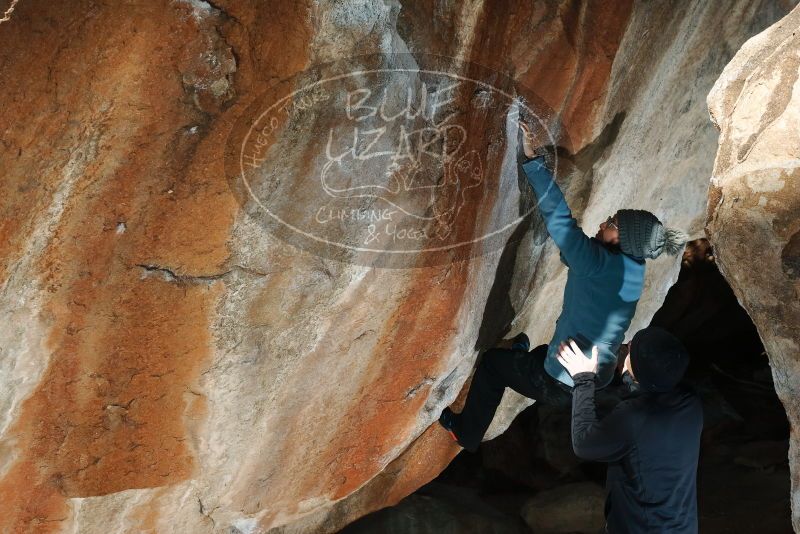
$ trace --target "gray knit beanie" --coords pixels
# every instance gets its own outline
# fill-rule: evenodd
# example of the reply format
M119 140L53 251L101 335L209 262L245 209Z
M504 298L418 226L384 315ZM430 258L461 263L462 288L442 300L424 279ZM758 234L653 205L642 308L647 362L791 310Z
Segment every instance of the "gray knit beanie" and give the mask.
M648 211L626 209L617 211L617 217L619 233L619 244L622 252L631 256L642 259L647 258L653 259L659 256L664 251L671 255L677 255L688 239L687 235L680 230L664 227L657 217Z

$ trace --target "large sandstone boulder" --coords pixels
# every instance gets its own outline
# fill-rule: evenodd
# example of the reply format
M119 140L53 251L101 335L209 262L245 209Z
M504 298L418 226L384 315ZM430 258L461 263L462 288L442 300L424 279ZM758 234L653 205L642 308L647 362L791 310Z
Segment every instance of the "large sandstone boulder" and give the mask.
M527 329L539 343L548 338L558 311L564 274L516 167L515 113L527 104L573 155L560 176L578 218L590 229L613 209L630 204L655 210L672 224L699 233L714 143L701 98L741 42L786 14L782 2L613 2L508 4L484 1L417 2L346 0L307 2L168 0L134 4L24 0L0 30L0 86L3 95L0 248L0 529L11 531L72 531L243 532L331 532L368 512L396 502L438 474L458 451L434 422L441 408L456 400L478 353L512 330ZM405 162L383 169L365 155L379 132L378 105L342 100L366 84L396 112L411 87L415 103L408 123L435 137L430 154L455 139L458 159L441 158L420 169ZM370 251L352 244L368 236L373 206L390 200L417 218L437 215L423 241L455 239L459 247L423 251L419 227L390 235L413 247ZM658 260L648 276L648 289L635 325L645 324L677 272L678 261ZM446 187L438 197L386 198L374 192L402 183ZM414 115L433 106L453 113L455 137L443 137L436 116ZM452 74L467 81L450 98L440 95ZM357 127L375 136L353 140L353 151L331 152L352 138ZM306 91L335 79L349 92ZM519 412L521 400L510 397L502 413ZM238 173L236 161L251 162L250 174ZM346 204L322 211L329 197Z
M800 52L800 7L796 7L789 15L746 42L724 70L708 96L708 107L713 121L720 130L719 145L709 192L706 231L713 244L718 265L758 329L769 357L776 389L794 429L800 422L800 346L800 155ZM797 436L793 431L790 443L789 459L792 472L792 504L794 529L800 531L800 489L797 478L800 468Z

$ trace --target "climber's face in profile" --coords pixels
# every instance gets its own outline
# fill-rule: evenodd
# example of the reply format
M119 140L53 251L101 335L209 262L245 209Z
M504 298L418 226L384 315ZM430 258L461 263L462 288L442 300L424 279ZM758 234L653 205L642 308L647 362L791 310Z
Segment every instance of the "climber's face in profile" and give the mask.
M604 222L600 224L599 229L595 237L600 241L607 244L615 245L619 245L619 235L617 214L608 217Z

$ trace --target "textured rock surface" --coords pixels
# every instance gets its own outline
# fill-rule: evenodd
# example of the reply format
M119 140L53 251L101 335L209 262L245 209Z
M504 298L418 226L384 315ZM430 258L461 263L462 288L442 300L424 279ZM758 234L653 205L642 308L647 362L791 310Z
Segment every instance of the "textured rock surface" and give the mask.
M477 349L492 345L511 328L530 330L532 339L546 341L558 310L563 274L539 224L521 225L503 251L475 249L472 261L401 270L342 263L292 247L268 233L241 207L224 171L224 146L238 119L267 88L315 64L363 53L431 53L481 63L528 86L553 110L569 132L579 171L567 194L587 228L624 203L652 209L697 232L715 143L702 110L704 93L740 43L789 11L781 2L733 2L724 10L709 3L603 3L399 2L335 1L301 2L155 2L132 5L24 0L0 31L0 86L3 90L0 249L0 493L2 530L104 532L153 530L160 532L331 532L364 513L395 502L435 476L457 451L434 422L441 408L454 400L469 375ZM477 147L488 146L485 173L500 185L458 218L455 230L469 236L522 203L513 158L516 142L502 117L472 121L468 134ZM284 125L270 162L298 184L316 171L307 165L323 144ZM663 260L651 269L647 297L659 301L679 266ZM658 306L656 302L641 309L638 325ZM299 189L285 203L307 200Z
M800 327L800 136L797 127L800 118L800 8L795 8L790 14L746 43L726 67L708 97L708 106L713 121L720 128L719 147L714 166L708 205L707 232L712 242L719 267L758 329L770 359L776 390L786 409L792 429L800 423L800 349L797 344ZM792 433L789 456L792 473L792 504L794 529L800 531L800 497L797 435Z
M605 488L591 482L583 482L560 486L554 489L541 492L527 502L521 512L526 522L534 532L546 534L575 532L602 532L605 523L603 512L605 500Z
M359 520L342 530L340 534L371 534L375 533L396 534L438 534L444 532L456 532L460 534L526 534L530 532L519 515L503 513L481 500L474 490L443 485L433 482L400 502L397 506L384 509Z

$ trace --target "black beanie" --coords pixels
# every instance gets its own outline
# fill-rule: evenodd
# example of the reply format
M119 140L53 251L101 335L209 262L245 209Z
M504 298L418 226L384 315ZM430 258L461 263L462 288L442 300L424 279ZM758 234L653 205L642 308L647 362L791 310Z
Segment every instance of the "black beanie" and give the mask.
M689 355L680 341L672 334L660 327L648 327L636 333L630 344L630 356L631 366L635 379L645 391L658 392L664 392L673 389L683 377L689 362Z

